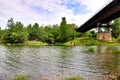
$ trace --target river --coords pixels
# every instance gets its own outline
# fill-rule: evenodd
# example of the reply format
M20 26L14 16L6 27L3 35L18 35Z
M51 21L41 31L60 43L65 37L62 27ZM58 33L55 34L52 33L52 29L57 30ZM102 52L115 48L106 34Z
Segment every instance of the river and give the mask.
M113 46L115 47L109 46L91 46L93 47L95 51L93 52L89 52L88 50L89 46L41 46L37 47L27 46L0 46L0 80L13 80L13 78L17 75L25 75L29 74L29 80L62 80L66 77L77 76L79 76L85 79L86 80L111 80L120 74L120 53L118 52L114 52L115 50L119 50L120 48L119 46Z

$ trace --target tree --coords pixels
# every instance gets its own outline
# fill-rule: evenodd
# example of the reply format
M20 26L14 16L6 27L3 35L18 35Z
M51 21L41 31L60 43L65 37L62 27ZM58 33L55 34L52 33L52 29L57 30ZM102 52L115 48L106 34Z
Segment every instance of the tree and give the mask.
M13 19L14 18L10 18L8 21L7 25L8 29L10 29L11 32L13 30L15 26L15 23Z
M85 36L87 37L96 38L96 34L94 30L90 30L86 32Z
M50 42L54 43L60 40L58 40L59 32L59 26L57 25L53 25L49 33L50 34L52 35L48 37L50 37L52 41Z
M78 33L75 28L77 26L74 24L67 24L67 31L68 41L74 39L76 37L80 37L81 35L80 31L79 33Z
M49 32L48 31L44 31L46 30L41 26L40 28L39 25L40 24L36 23L32 26L30 23L27 27L27 31L29 35L28 39L31 40L33 40L45 42L47 37L47 34L45 34Z
M66 18L64 17L62 17L62 21L60 25L60 32L59 37L59 41L64 42L68 41L67 40L67 25Z
M35 23L31 29L29 33L29 40L39 40L39 34L40 36L39 31L39 24L37 23Z
M13 44L22 43L27 40L28 35L27 31L23 28L23 24L20 22L16 22L15 24L13 19L12 17L9 21L8 19L8 25L7 23L8 28L5 32L4 36L3 37L3 41L4 43L8 43Z
M79 37L83 35L82 34L77 32L75 28L77 26L74 24L67 24L66 19L65 17L62 17L62 21L60 25L59 35L58 40L60 42L66 42L71 40L75 38L75 37Z
M116 18L118 19L115 19L113 23L111 29L112 27L112 36L116 38L118 38L118 37L120 34L120 18Z

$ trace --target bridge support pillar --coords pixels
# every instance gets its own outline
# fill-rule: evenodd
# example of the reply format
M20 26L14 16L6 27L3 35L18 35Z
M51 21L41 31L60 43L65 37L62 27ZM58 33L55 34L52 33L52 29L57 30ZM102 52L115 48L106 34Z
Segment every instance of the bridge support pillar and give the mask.
M98 30L97 37L98 40L104 40L102 41L112 42L112 37L111 33L110 22L108 23L103 23L105 24L101 23L97 23Z

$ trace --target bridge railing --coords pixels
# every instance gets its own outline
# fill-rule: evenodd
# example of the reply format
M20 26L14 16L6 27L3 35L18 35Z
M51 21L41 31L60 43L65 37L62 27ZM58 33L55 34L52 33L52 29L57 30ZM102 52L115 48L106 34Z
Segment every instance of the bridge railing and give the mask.
M104 8L114 0L110 0L105 4L92 15L87 19L85 23L81 24L83 25L84 24L94 16Z

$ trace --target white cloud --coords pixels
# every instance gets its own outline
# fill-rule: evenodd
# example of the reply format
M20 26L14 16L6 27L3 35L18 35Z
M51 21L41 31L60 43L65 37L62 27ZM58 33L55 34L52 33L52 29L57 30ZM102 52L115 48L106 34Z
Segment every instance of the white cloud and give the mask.
M108 3L112 1L113 0L77 0L81 2L81 4L88 6L87 7L87 9L91 10L95 12L96 12L96 10L103 8L103 6L107 5Z
M0 3L0 27L2 27L4 29L6 27L7 21L10 17L14 17L12 18L16 21L20 21L24 24L27 25L31 23L32 24L36 22L38 22L40 25L45 24L45 25L50 24L59 24L61 21L61 17L66 17L68 23L74 23L78 25L80 25L82 24L96 12L101 7L109 1L110 0L73 0L75 1L79 3L80 3L81 7L82 5L86 6L86 10L90 11L89 12L85 14L76 14L75 16L74 11L73 9L75 8L69 9L68 9L66 5L62 5L62 3L66 2L66 3L70 0L13 0L15 1L9 0L1 0ZM39 11L38 9L41 9L46 11ZM34 8L39 8L37 9L35 10ZM47 11L49 12L44 12Z

